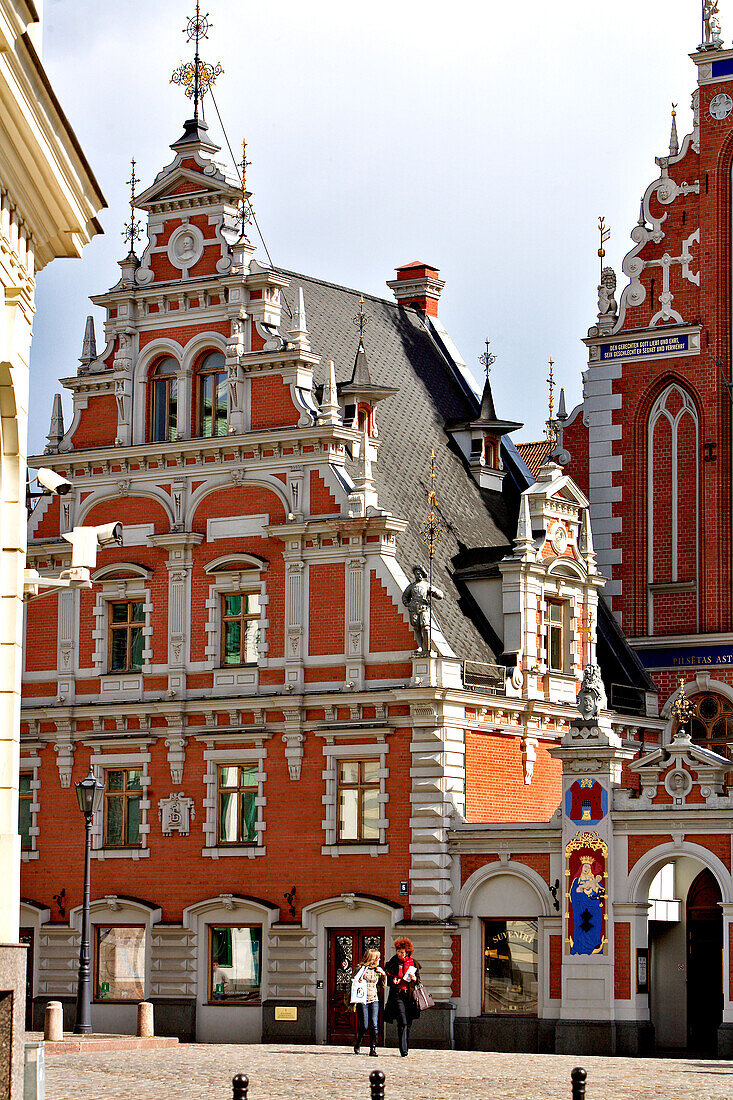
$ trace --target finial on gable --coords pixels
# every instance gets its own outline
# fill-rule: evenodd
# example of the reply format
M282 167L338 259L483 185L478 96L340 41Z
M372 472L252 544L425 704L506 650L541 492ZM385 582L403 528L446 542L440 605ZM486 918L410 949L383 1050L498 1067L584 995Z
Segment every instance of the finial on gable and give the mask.
M136 162L134 156L131 159L131 176L127 183L130 188L130 201L129 199L130 212L129 221L125 223L122 235L124 241L129 243L129 251L128 258L136 256L135 249L135 243L142 235L142 231L139 219L137 219L135 214L136 196L136 186L140 182L135 172Z
M64 430L63 413L61 399L61 395L57 392L54 396L49 432L47 436L48 443L44 453L49 454L58 453L59 447L64 435Z
M303 289L299 286L298 293L297 306L293 314L292 327L288 334L288 343L294 347L302 351L310 351L309 336L307 329L306 314L305 307Z
M96 338L94 320L93 316L89 315L86 320L82 351L79 361L82 365L86 369L97 357Z
M197 0L194 16L188 18L184 31L187 43L194 42L194 62L182 62L173 73L170 82L185 87L185 93L194 103L194 122L199 123L199 103L203 104L204 96L223 72L223 68L219 63L212 65L201 60L199 46L201 41L208 38L208 33L213 24L209 22L208 13L201 14L199 0Z
M676 103L672 103L671 120L671 127L669 149L669 156L675 156L679 154L679 145L676 121Z
M330 359L328 377L324 385L318 420L319 424L341 424L342 420L335 377L334 361Z

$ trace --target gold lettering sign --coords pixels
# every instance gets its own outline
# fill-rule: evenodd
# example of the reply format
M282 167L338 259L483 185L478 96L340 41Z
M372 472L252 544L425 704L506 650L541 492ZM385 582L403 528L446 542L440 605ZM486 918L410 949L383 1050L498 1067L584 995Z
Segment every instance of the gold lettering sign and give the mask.
M297 1013L298 1011L296 1006L275 1006L275 1021L297 1021Z

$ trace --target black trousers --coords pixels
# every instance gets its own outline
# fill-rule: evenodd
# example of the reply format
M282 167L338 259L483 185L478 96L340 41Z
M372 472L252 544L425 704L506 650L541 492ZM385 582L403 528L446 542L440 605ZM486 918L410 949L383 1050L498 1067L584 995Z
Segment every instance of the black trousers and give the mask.
M394 995L395 999L396 1020L398 1035L398 1044L401 1055L407 1055L409 1048L409 1036L412 1023L412 1014L410 1001L411 993L406 993L400 990L396 990Z

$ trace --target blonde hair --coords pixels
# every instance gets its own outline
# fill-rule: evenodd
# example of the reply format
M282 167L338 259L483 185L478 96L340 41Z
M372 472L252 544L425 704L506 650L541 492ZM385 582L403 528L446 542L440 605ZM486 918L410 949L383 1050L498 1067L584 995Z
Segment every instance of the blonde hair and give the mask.
M361 966L371 965L381 954L378 948L370 948L366 949L360 963Z

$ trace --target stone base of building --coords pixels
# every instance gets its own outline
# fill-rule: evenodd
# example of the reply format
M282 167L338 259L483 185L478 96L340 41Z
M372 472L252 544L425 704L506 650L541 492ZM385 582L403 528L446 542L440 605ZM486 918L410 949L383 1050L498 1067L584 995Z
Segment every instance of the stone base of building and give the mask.
M154 1032L156 1037L177 1037L182 1043L192 1043L196 1041L196 1002L194 998L154 998L150 998L154 1006Z
M617 1054L616 1043L617 1039L615 1023L606 1021L558 1020L555 1026L555 1053L560 1054L583 1054L605 1056Z
M718 1028L717 1037L717 1056L722 1059L729 1060L733 1060L733 1024L729 1023L724 1023Z
M615 1055L633 1057L648 1056L654 1054L654 1028L650 1022L623 1022L547 1020L509 1015L493 1015L469 1018L457 1017L454 1025L456 1049L510 1052L603 1055ZM733 1052L733 1025L727 1025L732 1030L725 1034Z
M616 1055L630 1057L643 1057L655 1055L655 1032L653 1024L648 1021L621 1021L616 1023Z
M7 1082L2 1095L10 1100L23 1100L24 1085L25 998L26 980L27 946L23 944L1 944L0 949L0 1081Z
M262 1004L262 1043L291 1043L314 1044L316 1040L316 1000L297 1000L267 999ZM295 1020L282 1020L276 1018L276 1008L295 1008L297 1015Z
M460 1017L455 1020L455 1049L509 1052L538 1052L540 1048L540 1025L547 1023L531 1017L489 1015L476 1017ZM549 1052L553 1052L550 1045L544 1048Z
M454 1036L453 1031L453 1024L455 1012L455 1006L449 1002L436 1002L433 1008L422 1012L419 1018L414 1021L410 1033L410 1047L418 1049L452 1049ZM397 1029L395 1023L388 1023L385 1027L385 1046L397 1047Z

